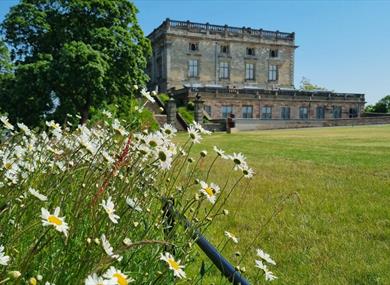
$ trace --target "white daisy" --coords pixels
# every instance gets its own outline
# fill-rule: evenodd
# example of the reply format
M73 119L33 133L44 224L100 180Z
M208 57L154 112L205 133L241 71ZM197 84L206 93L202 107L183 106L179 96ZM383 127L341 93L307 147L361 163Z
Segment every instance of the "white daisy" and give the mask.
M192 125L190 125L187 131L188 131L189 136L193 143L200 143L200 141L202 138L199 131Z
M111 266L103 276L103 277L107 279L116 282L112 284L125 285L136 280L133 280L135 279L129 278L119 270L118 271L115 267Z
M237 244L238 242L238 238L229 232L227 231L224 232L224 233L227 238L232 240L233 242Z
M137 199L138 198L131 199L133 198L127 197L126 200L127 205L135 210L135 211L142 212L142 208L138 207L139 203Z
M47 197L45 195L41 194L33 188L30 187L28 190L30 194L37 198L38 199L42 201L47 201Z
M229 159L229 156L225 155L225 152L221 149L220 149L216 146L214 146L213 149L217 154L219 156L223 159Z
M172 126L172 125L165 123L163 127L161 128L161 132L165 134L168 137L172 137L177 131L177 129Z
M0 265L7 266L10 260L10 257L6 255L5 256L4 247L3 245L0 245Z
M243 167L242 170L243 174L245 178L252 178L254 174L254 172L252 168L249 168L247 165Z
M234 170L242 169L246 167L247 167L246 159L244 155L240 153L232 153L234 154L230 156L230 159L233 161L235 165Z
M169 266L169 270L170 269L174 272L174 276L181 278L185 278L186 276L185 272L183 271L184 265L180 265L180 259L179 261L175 261L174 257L169 253L167 252L164 254L161 253L160 260L166 261Z
M42 222L43 226L54 226L55 229L60 232L64 233L65 237L67 237L68 231L69 228L67 224L64 220L65 217L59 217L60 208L56 207L54 211L54 214L50 214L48 210L44 208L41 208L41 214Z
M112 118L112 113L106 110L103 110L102 113L104 115L108 118Z
M264 272L264 276L266 281L271 281L278 278L272 273L274 272L269 271L267 266L261 261L259 260L255 260L255 267L259 268L260 269Z
M173 154L167 149L164 147L160 147L156 153L158 159L158 163L161 169L169 169L171 166L172 162L172 158Z
M30 130L25 124L21 123L17 123L17 125L21 131L22 130L25 134L25 135L30 136L31 136L31 132Z
M265 253L263 250L259 249L257 249L257 255L264 260L269 263L273 265L276 265L276 262L271 258L269 254Z
M200 192L204 194L211 203L214 204L216 201L216 196L219 192L220 189L219 186L213 183L212 182L209 186L206 182L202 181L200 181L201 188Z
M114 119L113 123L112 124L112 128L122 135L123 136L127 136L129 133L123 128L125 127L122 127L119 120L118 119Z
M268 271L263 272L265 273L265 280L267 281L271 281L275 279L277 279L277 278L273 273L273 272L266 270Z
M112 285L116 284L114 280L105 280L101 277L97 276L96 272L95 274L94 272L93 274L88 276L85 280L85 285Z
M194 128L202 134L206 134L209 135L211 134L211 132L205 129L204 129L202 125L194 121L193 120L192 126L193 124Z
M146 99L152 103L155 103L155 99L151 96L150 92L148 92L144 87L141 91L141 95L146 98Z
M119 216L115 214L115 210L114 208L115 206L113 202L112 201L111 196L106 200L108 201L103 200L101 204L101 205L104 209L108 215L110 220L115 224L117 224L120 218Z
M0 120L4 125L4 127L10 130L14 130L14 126L10 123L9 123L8 119L9 120L6 116L2 116L1 115Z
M103 233L101 237L102 245L102 246L107 255L108 255L114 259L116 259L120 261L123 258L119 255L115 254L114 255L113 248L108 240L104 234Z

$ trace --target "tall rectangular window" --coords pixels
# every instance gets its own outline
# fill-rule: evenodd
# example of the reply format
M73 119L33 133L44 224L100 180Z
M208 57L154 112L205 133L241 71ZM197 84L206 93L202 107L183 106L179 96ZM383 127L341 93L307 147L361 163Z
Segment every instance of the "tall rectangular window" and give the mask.
M244 105L242 108L242 118L253 118L253 106L251 105Z
M264 119L272 119L272 108L273 107L265 106L261 108L261 118Z
M277 58L278 56L278 50L276 49L271 49L270 52L270 57L273 58Z
M210 117L211 115L211 106L209 105L204 105L204 110Z
M354 118L358 117L358 109L356 108L350 108L349 111L349 118Z
M290 107L289 107L283 106L285 107L281 107L281 119L285 120L289 120L290 118Z
M255 56L255 48L249 47L246 49L246 55L251 56Z
M271 81L277 81L278 79L278 66L276 65L269 65L268 76L268 80Z
M333 106L333 118L338 119L342 117L342 111L341 106Z
M222 118L228 118L231 113L233 113L233 109L232 105L223 105L222 108L221 112L222 114Z
M308 119L308 108L303 106L299 108L299 118L302 119Z
M254 64L250 63L246 63L245 66L245 80L254 80Z
M188 76L191 77L198 77L199 74L198 69L198 60L189 60L188 65Z
M229 79L229 63L227 62L220 62L219 65L219 78L222 79Z
M199 49L199 44L197 43L192 42L190 43L189 44L189 51L198 51Z
M229 46L227 45L221 45L220 48L220 53L223 54L229 54Z
M319 107L316 107L316 119L321 120L325 118L325 108L321 106L317 106Z

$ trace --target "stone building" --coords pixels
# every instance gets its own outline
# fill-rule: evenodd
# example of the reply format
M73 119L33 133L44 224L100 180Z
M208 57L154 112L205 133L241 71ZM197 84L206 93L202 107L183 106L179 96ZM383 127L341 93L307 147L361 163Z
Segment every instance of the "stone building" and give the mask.
M185 102L193 100L197 94L202 97L205 113L211 119L221 119L233 114L238 118L269 120L320 120L359 117L364 108L365 101L363 94L344 94L325 91L301 91L294 88L294 68L295 34L244 27L240 28L236 27L195 23L187 21L175 21L167 19L148 36L152 44L153 52L148 69L151 88L158 87L159 91L164 92L170 90L178 101Z

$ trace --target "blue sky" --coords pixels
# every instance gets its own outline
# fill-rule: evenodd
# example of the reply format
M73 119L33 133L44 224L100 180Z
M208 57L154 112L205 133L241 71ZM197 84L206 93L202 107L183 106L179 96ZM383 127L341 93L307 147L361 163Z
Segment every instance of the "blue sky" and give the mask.
M297 88L303 76L308 78L314 83L339 92L348 92L365 93L367 103L373 103L390 93L390 1L288 1L224 0L199 0L195 1L177 0L136 0L135 3L140 11L138 17L145 34L149 33L166 18L235 26L243 26L296 33L296 42L298 46L295 59L295 84ZM18 2L14 0L0 0L0 19L1 21L11 6Z

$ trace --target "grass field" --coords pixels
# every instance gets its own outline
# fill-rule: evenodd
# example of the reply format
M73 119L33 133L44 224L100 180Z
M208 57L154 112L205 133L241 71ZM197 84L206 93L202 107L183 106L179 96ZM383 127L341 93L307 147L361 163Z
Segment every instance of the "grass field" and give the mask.
M223 238L223 233L226 229L241 238L237 248L228 245L225 252L227 258L234 264L239 261L233 254L237 249L241 252L257 238L250 255L244 265L251 280L258 279L254 284L265 284L264 278L256 276L254 266L254 248L261 247L276 260L277 266L270 269L279 277L271 284L390 284L390 126L366 126L359 127L319 128L314 129L280 130L238 133L230 135L219 133L203 139L203 146L212 154L212 146L217 145L229 153L242 152L247 156L249 164L255 169L257 174L247 187L234 192L226 208L231 211L231 215L220 218L206 234L217 245ZM227 166L220 162L211 178L220 183L224 181L228 172ZM211 270L202 284L222 284L216 270ZM278 208L282 210L265 227L263 226ZM199 268L191 268L187 270L199 270Z

